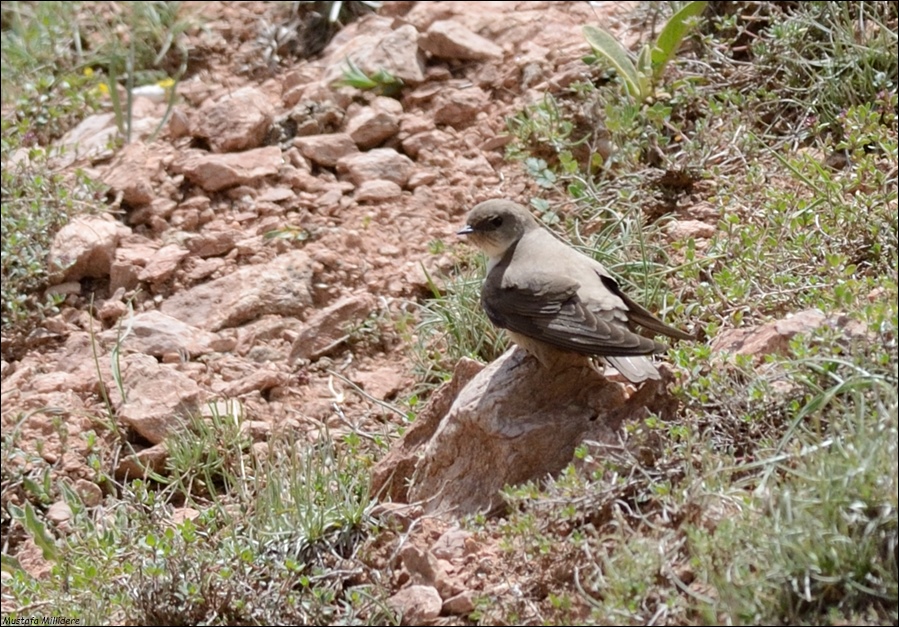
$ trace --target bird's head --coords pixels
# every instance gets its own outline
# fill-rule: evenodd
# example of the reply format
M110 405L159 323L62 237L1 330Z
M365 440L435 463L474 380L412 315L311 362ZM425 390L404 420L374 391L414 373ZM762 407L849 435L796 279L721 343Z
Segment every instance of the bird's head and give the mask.
M525 207L508 200L489 200L476 205L468 215L465 227L458 231L457 234L467 236L470 242L484 252L492 260L497 260L528 231L540 227Z

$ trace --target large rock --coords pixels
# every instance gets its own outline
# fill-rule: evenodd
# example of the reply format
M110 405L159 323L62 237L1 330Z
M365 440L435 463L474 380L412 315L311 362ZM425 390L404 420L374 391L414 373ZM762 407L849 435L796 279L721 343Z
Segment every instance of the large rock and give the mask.
M450 20L441 20L433 23L428 29L425 36L421 38L420 44L421 48L440 58L464 60L485 60L502 58L503 54L502 48L490 41L472 32L457 22Z
M214 334L189 325L173 317L158 311L146 311L124 321L121 330L117 328L106 331L102 334L104 340L115 341L124 333L123 345L126 351L140 353L160 358L168 354L184 354L190 357L196 357L220 349L221 340Z
M371 495L380 499L396 502L408 502L408 486L420 457L421 452L434 435L442 419L448 412L459 393L485 366L471 359L463 358L457 362L452 379L440 387L430 398L402 439L395 443L388 452L375 467L372 474Z
M252 185L264 177L277 175L283 163L281 150L275 145L231 154L210 154L197 150L188 151L185 155L172 164L173 171L177 174L183 174L193 183L207 191L214 192L239 185Z
M94 158L111 152L110 146L117 136L119 131L115 120L115 114L110 112L91 115L85 118L77 125L66 133L57 143L61 156L59 160L61 167L66 167L80 159Z
M161 308L163 312L196 327L213 331L236 326L267 314L301 316L312 303L311 289L312 271L312 262L304 251L294 251L282 255L265 264L244 267L229 275L175 294L164 302Z
M245 87L227 95L215 102L202 107L197 115L196 135L207 140L212 151L218 153L241 151L259 147L263 142L274 118L274 111L265 94L254 87Z
M489 101L488 94L478 87L474 86L463 89L445 89L435 97L434 120L437 124L451 126L455 128L464 128L475 122L477 114L485 110Z
M338 172L345 173L355 186L359 186L368 181L379 180L390 181L404 187L414 169L414 164L408 157L400 154L391 148L380 148L363 153L354 154L340 160L337 164Z
M770 354L790 355L790 341L797 335L809 335L822 326L834 329L840 329L847 338L863 338L867 333L867 328L863 323L855 321L843 314L835 313L828 316L816 309L809 309L791 314L783 319L757 326L725 330L713 340L710 348L714 354L719 352L753 356L760 358Z
M149 203L155 197L151 181L157 166L152 164L147 148L142 142L134 142L124 146L116 158L100 180L122 196L122 201L131 206L139 206Z
M519 348L513 348L473 377L462 389L432 435L422 444L428 429L411 430L403 439L414 439L417 445L400 444L399 449L418 453L411 484L406 493L393 477L377 486L400 500L421 503L426 513L461 515L494 509L502 504L500 489L558 473L571 461L575 447L585 439L609 443L618 443L617 432L624 421L645 417L650 412L663 415L672 414L678 403L667 394L664 381L647 383L629 398L626 385L607 380L585 364L583 358L574 358L569 362L559 362L553 370L544 369L538 361ZM407 471L409 456L394 457L396 475ZM375 484L388 470L386 460L376 469Z
M171 278L178 268L181 261L189 254L187 250L183 248L178 244L168 244L159 249L147 260L147 264L138 274L138 279L155 285L163 283Z
M370 106L362 108L350 117L347 123L346 131L359 148L366 150L374 147L398 133L400 122L400 116L403 112L402 104L392 98L378 97L373 100Z
M362 203L377 203L398 198L402 193L402 188L397 184L391 181L379 180L371 180L363 183L357 188L354 197L357 202Z
M294 144L300 151L303 156L316 164L327 167L334 167L341 158L358 152L356 145L351 137L345 133L335 133L331 134L313 135L303 137L299 137L294 140Z
M349 338L353 326L361 324L376 306L375 297L367 292L350 296L342 299L313 315L305 324L291 350L289 361L293 362L302 359L316 359L335 349Z
M431 586L419 585L412 585L397 592L387 600L387 605L401 616L401 625L415 625L430 624L439 616L442 606L442 600L437 590Z
M421 161L420 157L425 156L421 153L433 153L438 151L442 148L446 148L453 140L452 136L442 130L436 129L433 129L414 134L402 140L401 146L404 152L413 158Z
M416 85L424 81L424 56L418 46L419 33L413 25L405 24L391 31L393 20L372 15L348 25L332 42L325 51L325 58L333 60L333 64L325 70L324 81L328 83L342 79L347 68L347 60L351 61L370 77L382 69L402 80L405 84Z
M130 232L127 227L104 218L96 216L88 216L73 220L58 232L50 249L49 264L51 273L62 281L77 281L87 277L100 278L108 276L120 237Z
M223 230L205 230L201 233L190 236L185 240L185 245L190 252L202 258L215 257L225 255L231 251L235 246L241 231L234 229L227 229Z
M202 398L201 390L196 382L170 365L160 364L154 356L134 354L125 357L122 361L123 385L126 399L118 399L117 412L120 419L152 444L159 444L170 434L178 430L189 416L198 415Z

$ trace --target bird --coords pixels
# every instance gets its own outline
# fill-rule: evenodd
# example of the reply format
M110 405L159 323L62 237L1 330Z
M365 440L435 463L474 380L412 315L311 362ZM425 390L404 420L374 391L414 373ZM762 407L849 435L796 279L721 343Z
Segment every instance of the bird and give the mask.
M469 212L465 226L456 233L487 254L487 273L481 289L481 305L494 325L506 330L513 341L535 357L545 367L552 368L558 359L572 354L589 357L602 357L633 383L660 379L659 371L647 355L667 351L667 346L639 333L640 326L651 332L682 340L695 339L693 335L667 325L622 292L618 283L599 262L565 244L540 225L526 208L510 200L494 199L480 203Z

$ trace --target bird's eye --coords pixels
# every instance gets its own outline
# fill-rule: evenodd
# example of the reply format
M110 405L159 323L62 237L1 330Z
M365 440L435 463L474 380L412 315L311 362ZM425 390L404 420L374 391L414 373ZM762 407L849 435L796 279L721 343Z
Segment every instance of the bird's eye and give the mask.
M488 221L491 227L495 228L499 228L503 222L503 218L500 216L492 216Z

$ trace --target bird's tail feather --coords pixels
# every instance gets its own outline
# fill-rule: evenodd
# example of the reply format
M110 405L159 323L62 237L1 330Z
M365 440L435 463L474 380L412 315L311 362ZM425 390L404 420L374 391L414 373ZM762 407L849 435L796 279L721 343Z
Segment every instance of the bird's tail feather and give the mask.
M653 364L651 360L643 356L620 356L612 357L607 356L603 357L626 378L633 383L639 383L648 379L657 380L661 378L657 369Z
M673 338L685 340L695 340L695 336L667 325L659 320L643 307L631 299L623 293L615 280L610 277L599 274L599 276L607 288L618 296L625 304L628 308L628 318L629 322L646 328L657 333Z

